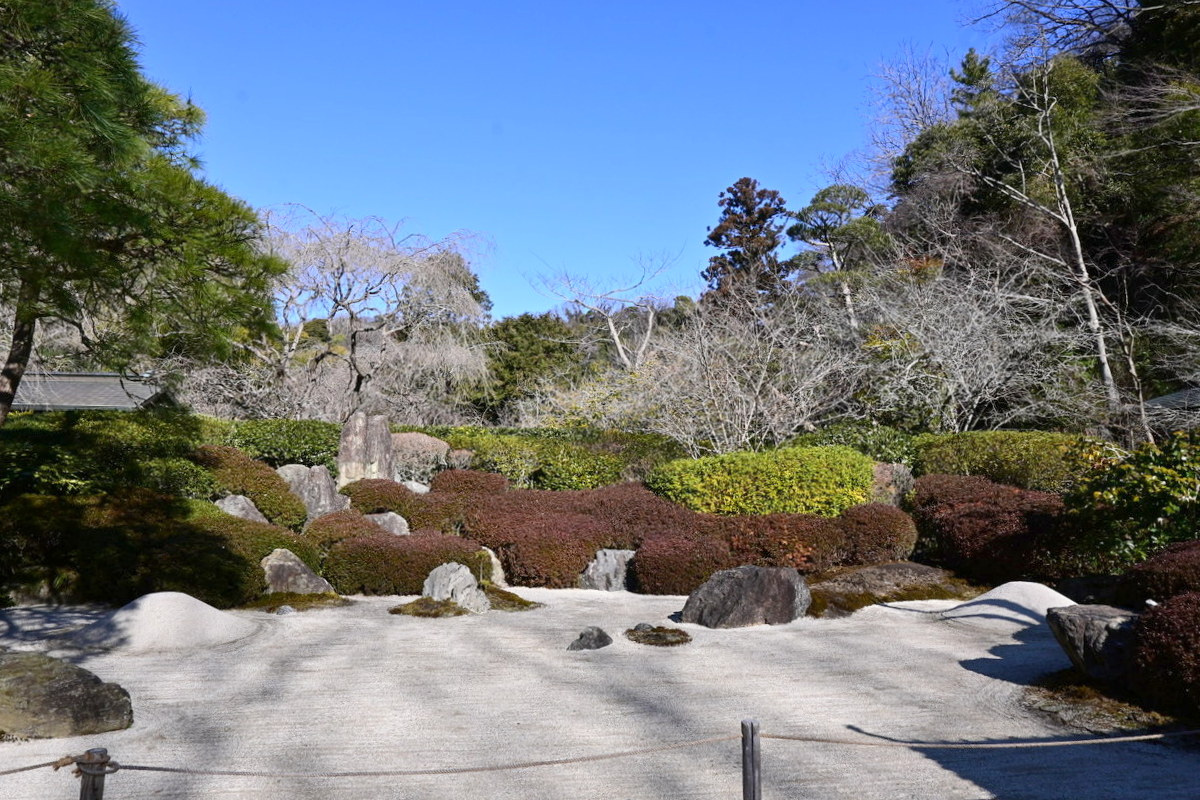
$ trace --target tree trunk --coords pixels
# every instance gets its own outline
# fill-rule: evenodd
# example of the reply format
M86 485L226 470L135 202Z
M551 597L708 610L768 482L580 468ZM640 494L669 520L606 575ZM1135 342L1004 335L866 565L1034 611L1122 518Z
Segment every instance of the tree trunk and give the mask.
M37 317L34 307L37 295L37 288L29 282L23 282L19 293L15 310L12 339L7 359L0 373L0 427L4 424L14 401L15 395L25 371L32 353Z

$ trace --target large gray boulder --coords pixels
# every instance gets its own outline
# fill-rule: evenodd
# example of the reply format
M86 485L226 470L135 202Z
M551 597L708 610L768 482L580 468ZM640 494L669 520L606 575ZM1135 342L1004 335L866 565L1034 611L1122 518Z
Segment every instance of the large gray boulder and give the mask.
M349 498L338 493L337 486L327 468L322 465L310 467L297 464L290 464L279 467L276 471L287 482L292 493L301 499L307 511L307 521L311 522L321 516L348 508L350 504Z
M392 433L394 480L402 483L409 480L423 482L428 482L436 472L446 467L448 454L452 448L447 442L432 436L418 432Z
M627 588L627 566L636 552L632 550L602 549L597 552L595 557L588 565L579 577L577 584L579 588L607 591L619 591Z
M367 519L379 526L392 535L401 536L405 536L410 534L410 528L406 519L397 513L388 511L380 513L363 515Z
M811 601L810 592L803 577L794 568L773 568L753 566L743 566L718 572L690 595L682 612L682 621L714 628L729 628L763 624L786 624L804 615Z
M41 654L25 652L2 652L0 656L0 730L9 736L41 738L51 738L90 735L129 728L133 718L129 693L116 683L106 683L89 671L64 661Z
M1119 683L1127 672L1128 654L1133 642L1133 629L1139 615L1133 611L1106 605L1074 605L1047 609L1046 614L1047 624L1075 667L1090 678L1111 683Z
M351 416L342 429L337 462L339 475L338 488L361 479L392 479L394 472L392 441L387 419L383 416L368 416L360 411Z
M269 523L267 519L257 508L253 501L242 495L230 495L216 501L216 506L224 512L233 516L256 522Z
M482 613L490 610L491 604L468 567L457 563L446 563L432 570L424 582L422 594L435 600L450 600L473 613Z
M297 556L289 550L278 547L260 561L269 593L283 592L305 594L335 593L334 588L323 578L317 575Z

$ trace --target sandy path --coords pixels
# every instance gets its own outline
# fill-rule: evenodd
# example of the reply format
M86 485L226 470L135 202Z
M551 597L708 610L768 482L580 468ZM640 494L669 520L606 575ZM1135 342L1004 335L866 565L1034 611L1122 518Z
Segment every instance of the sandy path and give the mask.
M632 644L619 633L641 621L664 623L684 599L586 591L523 589L520 594L548 605L538 611L436 620L390 616L385 611L397 598L362 598L351 607L286 616L233 612L256 623L257 631L239 641L192 651L127 653L121 649L75 656L84 667L129 689L136 722L131 729L87 738L0 743L0 769L43 761L101 745L125 763L238 770L323 771L442 768L576 757L738 733L740 719L757 717L764 733L860 738L985 741L1062 736L1065 732L1018 707L1022 682L1068 665L1034 610L1013 601L971 610L951 621L934 612L954 604L931 602L868 609L844 620L800 620L790 625L719 631L684 625L696 640L685 647L664 649ZM901 747L888 749L767 741L762 744L765 798L1166 798L1200 797L1200 753L1156 744L966 752ZM740 744L734 741L620 760L456 776L330 779L197 777L126 771L107 779L110 800L233 798L317 800L469 797L537 799L740 798ZM74 777L45 770L0 779L0 796L9 800L63 800L79 796ZM36 647L41 634L20 612L8 612L2 645ZM587 625L601 625L614 636L615 644L597 652L567 652L564 647ZM75 612L72 623L95 618Z

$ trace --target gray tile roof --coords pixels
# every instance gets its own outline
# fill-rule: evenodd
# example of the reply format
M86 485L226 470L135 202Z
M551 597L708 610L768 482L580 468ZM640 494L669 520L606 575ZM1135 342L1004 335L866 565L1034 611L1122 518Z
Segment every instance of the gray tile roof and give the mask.
M1157 408L1177 410L1200 410L1200 387L1193 387L1151 399L1146 401L1146 405Z
M75 409L116 410L132 410L146 406L163 394L159 387L135 379L109 373L27 373L19 384L12 410L49 411Z

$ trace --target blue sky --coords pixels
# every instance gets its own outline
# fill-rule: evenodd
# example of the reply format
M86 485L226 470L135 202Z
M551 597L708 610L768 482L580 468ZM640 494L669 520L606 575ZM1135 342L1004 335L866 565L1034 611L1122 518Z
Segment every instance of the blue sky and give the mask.
M535 289L538 275L567 271L603 285L637 273L637 260L675 259L657 287L667 297L701 291L700 272L714 251L702 242L719 215L718 193L742 176L751 176L799 209L828 180L823 170L866 142L870 75L905 46L958 58L969 46L983 46L987 32L961 25L976 7L967 0L862 0L858 2L669 0L544 2L465 0L417 3L406 0L117 0L142 42L142 65L148 77L197 102L209 116L198 150L210 179L258 208L296 202L321 212L405 221L405 230L438 238L460 231L472 232L472 262L495 305L494 317L545 311L562 302Z

